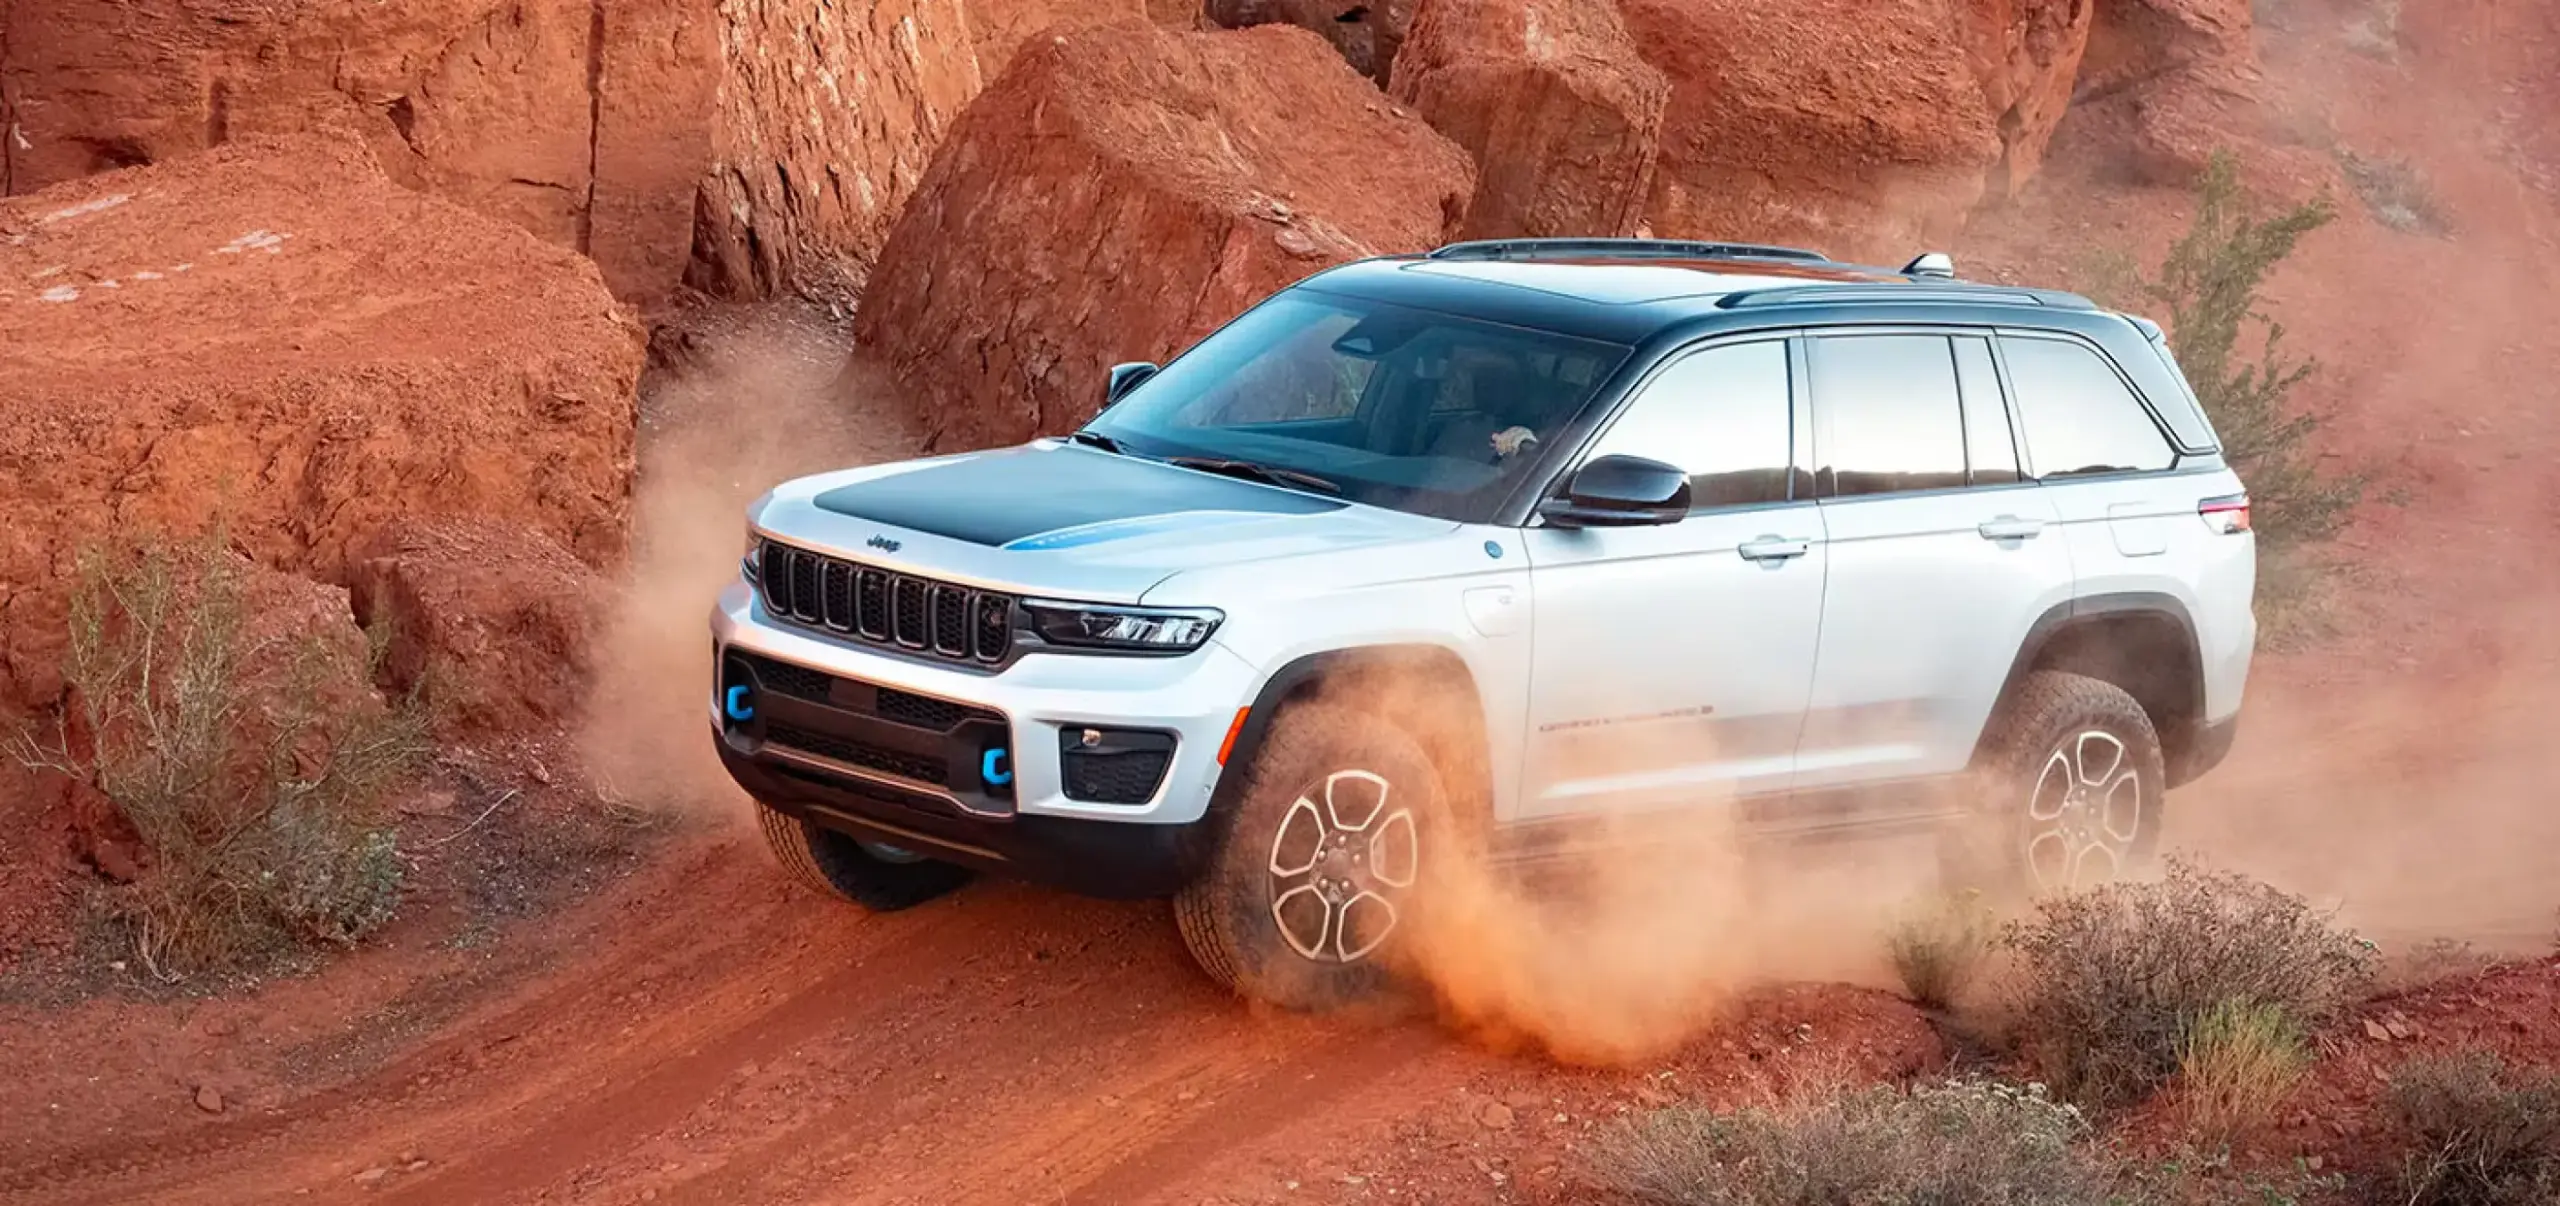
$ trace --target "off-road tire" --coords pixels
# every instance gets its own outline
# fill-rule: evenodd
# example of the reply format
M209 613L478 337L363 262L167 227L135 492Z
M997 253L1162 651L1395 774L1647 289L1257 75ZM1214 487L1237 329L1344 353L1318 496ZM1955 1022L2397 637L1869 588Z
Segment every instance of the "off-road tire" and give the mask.
M1203 873L1177 895L1172 906L1177 926L1199 966L1210 978L1244 996L1292 1010L1319 1012L1376 1003L1391 995L1397 938L1409 934L1414 895L1402 892L1397 921L1380 948L1353 962L1322 962L1300 953L1283 934L1274 910L1276 844L1298 803L1345 773L1371 774L1389 785L1373 822L1402 809L1413 819L1409 882L1418 888L1445 796L1438 774L1420 742L1384 718L1335 703L1295 705L1277 717L1249 768L1239 803Z
M929 859L906 863L886 861L871 854L850 836L816 827L771 807L757 805L759 826L777 861L794 881L812 890L882 913L912 908L958 889L972 877L965 867Z
M2160 837L2166 781L2164 756L2154 724L2140 704L2123 689L2099 679L2061 671L2035 671L2026 676L1996 710L1967 790L1968 816L1947 835L1941 862L1954 887L1976 888L2009 899L2031 897L2133 874L2152 860ZM2137 778L2129 787L2139 811L2128 824L2105 831L2111 845L2121 845L2111 875L2066 886L2041 881L2030 859L2030 838L2045 828L2034 816L2040 784L2056 756L2073 759L2083 734L2104 734L2122 746L2122 767ZM2101 805L2099 824L2110 824Z

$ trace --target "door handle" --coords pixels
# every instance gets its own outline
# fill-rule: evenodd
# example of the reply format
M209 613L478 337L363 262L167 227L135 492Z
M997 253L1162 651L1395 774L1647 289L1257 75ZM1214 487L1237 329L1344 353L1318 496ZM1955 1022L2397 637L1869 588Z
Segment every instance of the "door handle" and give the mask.
M2005 515L1980 524L1977 530L1984 539L1997 541L2034 539L2046 525L2046 521Z
M1809 551L1809 542L1801 539L1793 539L1772 535L1765 535L1744 543L1738 547L1739 554L1745 559L1757 562L1783 561L1803 556Z

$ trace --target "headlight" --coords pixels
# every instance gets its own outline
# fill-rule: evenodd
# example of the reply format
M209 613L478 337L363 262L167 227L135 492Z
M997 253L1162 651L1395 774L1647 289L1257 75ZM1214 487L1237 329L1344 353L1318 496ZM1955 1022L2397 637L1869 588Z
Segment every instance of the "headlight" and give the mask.
M1208 609L1170 609L1090 605L1027 600L1023 605L1038 635L1051 644L1072 647L1147 653L1178 654L1198 649L1224 620L1221 612Z

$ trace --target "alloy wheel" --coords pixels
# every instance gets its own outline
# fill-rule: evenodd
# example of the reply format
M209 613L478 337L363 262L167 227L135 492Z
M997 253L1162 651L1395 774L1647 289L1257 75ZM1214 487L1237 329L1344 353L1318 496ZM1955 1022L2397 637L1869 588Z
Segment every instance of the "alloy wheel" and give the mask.
M2130 862L2143 823L2144 789L2125 742L2105 730L2087 729L2065 738L2050 752L2039 773L2029 803L2025 847L2026 861L2038 891L2069 891L2107 882L2122 875Z
M1321 963L1359 963L1380 949L1400 919L1401 903L1418 875L1418 828L1411 810L1395 800L1389 781L1375 773L1355 769L1334 771L1298 794L1276 829L1268 862L1271 913L1285 942L1302 957Z

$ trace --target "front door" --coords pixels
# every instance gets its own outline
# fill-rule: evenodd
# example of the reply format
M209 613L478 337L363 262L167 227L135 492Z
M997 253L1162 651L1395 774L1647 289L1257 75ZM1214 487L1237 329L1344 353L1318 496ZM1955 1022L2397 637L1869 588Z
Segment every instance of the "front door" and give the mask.
M1787 789L1811 681L1826 569L1824 530L1795 456L1802 421L1785 338L1702 347L1659 368L1584 457L1634 455L1674 464L1691 472L1694 510L1681 522L1656 527L1568 529L1538 526L1526 532L1534 595L1532 690L1520 820L1558 819L1604 811L1650 809Z

